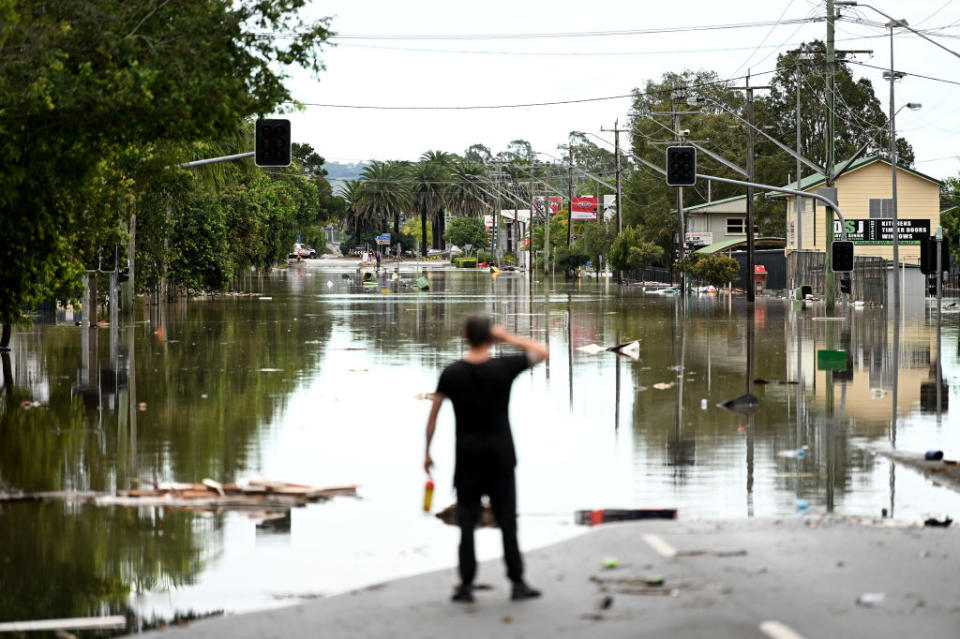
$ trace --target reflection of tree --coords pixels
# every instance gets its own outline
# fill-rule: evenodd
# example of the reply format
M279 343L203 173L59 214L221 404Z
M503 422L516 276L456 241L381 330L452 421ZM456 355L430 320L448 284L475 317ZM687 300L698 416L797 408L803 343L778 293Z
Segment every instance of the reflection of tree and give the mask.
M41 504L5 504L0 513L0 621L102 615L106 609L115 614L124 614L130 592L190 583L203 567L192 515L186 512L86 506L78 507L58 502Z

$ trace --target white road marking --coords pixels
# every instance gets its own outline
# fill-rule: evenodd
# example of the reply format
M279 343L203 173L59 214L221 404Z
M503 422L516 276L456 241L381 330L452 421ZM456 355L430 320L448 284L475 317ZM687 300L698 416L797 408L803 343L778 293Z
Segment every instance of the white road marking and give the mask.
M666 558L671 558L675 557L677 553L676 549L671 546L658 535L650 534L643 535L643 540L657 552L657 553Z
M761 623L759 629L765 634L772 639L803 639L805 638L789 627L777 621L768 620Z

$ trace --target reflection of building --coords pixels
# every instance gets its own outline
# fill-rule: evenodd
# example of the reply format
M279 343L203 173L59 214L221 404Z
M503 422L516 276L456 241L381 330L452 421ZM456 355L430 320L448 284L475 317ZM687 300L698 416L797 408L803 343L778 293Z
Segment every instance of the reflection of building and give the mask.
M831 327L816 321L812 340L811 331L803 330L798 344L795 332L787 328L787 372L794 380L799 373L803 377L806 391L812 392L817 403L823 405L832 401L838 415L868 423L889 424L892 416L894 376L898 369L898 415L905 415L915 410L921 402L921 384L929 379L930 366L935 348L935 337L927 327L920 324L911 324L901 329L898 367L893 358L893 327L884 314L858 315L855 321L839 323ZM827 333L833 331L830 348L846 352L846 370L829 373L817 370L817 352L828 348Z

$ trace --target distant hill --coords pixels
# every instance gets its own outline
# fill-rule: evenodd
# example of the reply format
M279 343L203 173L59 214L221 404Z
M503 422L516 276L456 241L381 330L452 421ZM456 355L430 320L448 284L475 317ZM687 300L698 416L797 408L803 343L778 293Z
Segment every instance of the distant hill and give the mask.
M361 171L370 164L365 162L353 163L343 163L328 161L324 163L324 168L328 174L326 179L330 182L334 192L338 191L340 186L344 181L359 178Z

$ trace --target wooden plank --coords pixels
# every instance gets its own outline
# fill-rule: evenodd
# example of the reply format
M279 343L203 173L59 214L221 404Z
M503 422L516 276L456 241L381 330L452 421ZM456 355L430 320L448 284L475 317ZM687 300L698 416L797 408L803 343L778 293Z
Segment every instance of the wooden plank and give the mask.
M0 632L54 631L64 629L82 630L87 629L126 629L127 621L124 616L116 615L117 616L69 618L7 622L0 623Z

